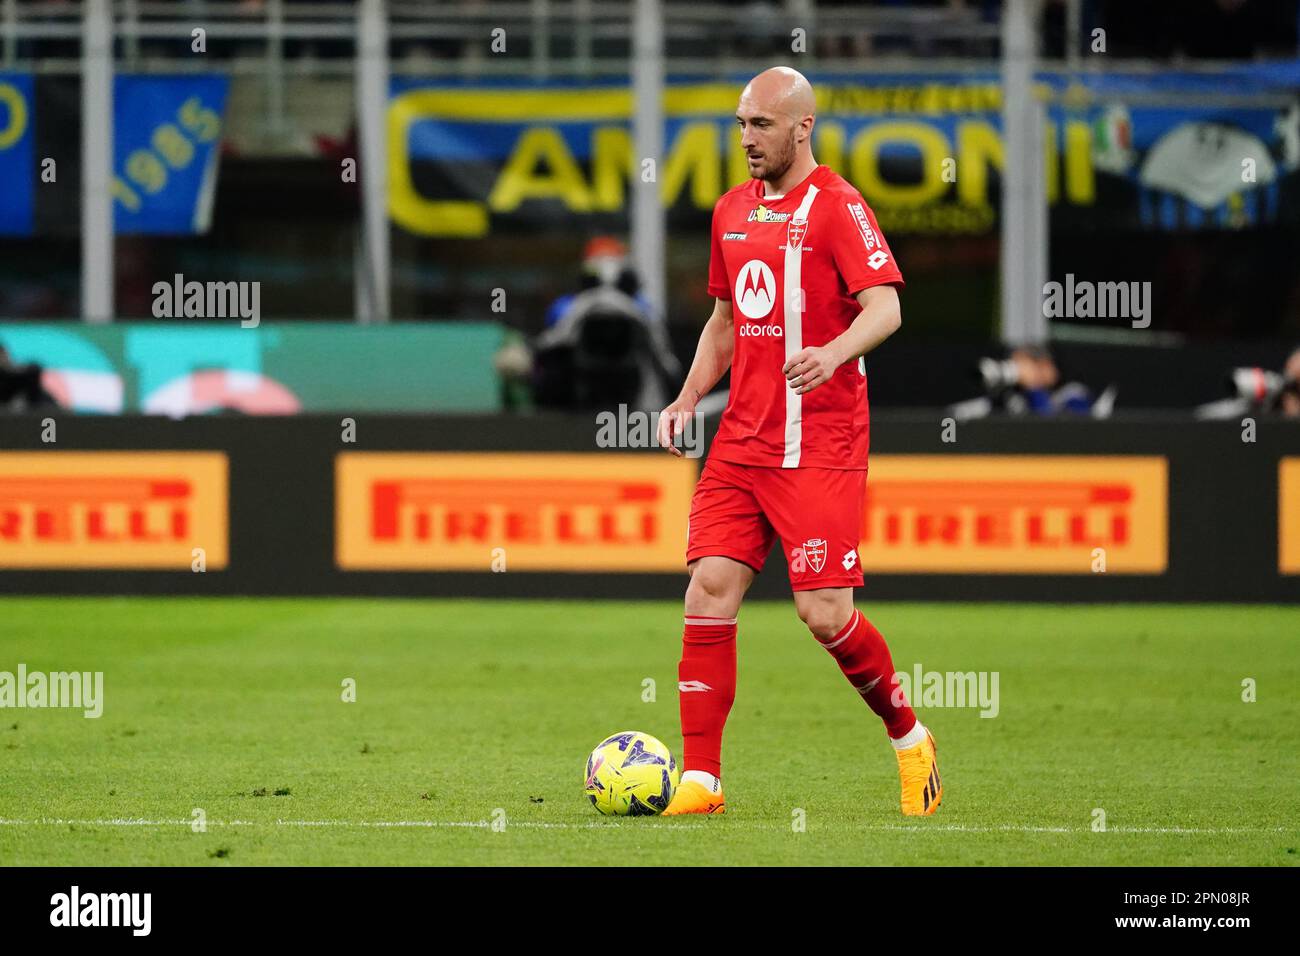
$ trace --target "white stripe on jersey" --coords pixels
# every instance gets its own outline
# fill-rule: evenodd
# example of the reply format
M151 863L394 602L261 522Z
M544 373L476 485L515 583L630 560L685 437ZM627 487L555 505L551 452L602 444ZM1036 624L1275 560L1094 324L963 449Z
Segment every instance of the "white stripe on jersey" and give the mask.
M789 360L791 356L802 349L802 315L803 311L802 278L802 242L799 248L792 248L787 238L784 263L783 297L785 360ZM802 395L796 393L788 384L784 385L786 396L784 468L797 468L800 462L802 434ZM807 220L811 205L820 190L810 183L806 193L791 220Z

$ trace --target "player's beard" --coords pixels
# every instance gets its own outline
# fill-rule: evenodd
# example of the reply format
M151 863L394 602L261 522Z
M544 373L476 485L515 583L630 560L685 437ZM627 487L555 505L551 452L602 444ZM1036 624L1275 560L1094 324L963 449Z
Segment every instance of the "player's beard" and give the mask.
M797 151L796 134L796 128L792 126L786 141L780 151L775 154L769 152L765 155L766 169L759 175L752 178L759 178L768 183L774 185L785 175L794 163Z

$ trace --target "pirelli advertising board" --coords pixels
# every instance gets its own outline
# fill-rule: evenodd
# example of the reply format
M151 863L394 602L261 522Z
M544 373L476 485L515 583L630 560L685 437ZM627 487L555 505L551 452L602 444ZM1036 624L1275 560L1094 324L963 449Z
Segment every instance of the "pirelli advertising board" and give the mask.
M555 571L680 571L683 567L688 509L696 475L695 462L633 453L341 453L336 460L336 561L343 570L490 570L493 561L510 570Z
M1300 457L1286 457L1279 462L1278 477L1278 509L1279 573L1286 575L1300 575Z
M413 427L409 416L366 416L346 444L334 416L199 416L178 422L146 416L81 416L61 423L57 445L44 444L39 418L0 415L0 592L14 594L143 594L566 598L597 595L650 601L681 592L689 508L702 460L673 458L657 450L593 448L591 420L572 416L439 416L434 427ZM1243 451L1238 433L1221 423L1148 421L1030 423L992 420L968 425L960 453L910 416L877 417L858 550L873 600L1146 601L1300 601L1300 423L1275 422ZM774 548L750 594L760 599L789 599L783 549Z
M860 558L865 572L1089 574L1096 573L1161 574L1167 567L1167 463L1164 457L1114 456L956 456L882 455L871 458Z
M511 570L633 572L683 570L687 513L696 475L696 462L639 454L573 453L354 453L340 454L336 460L336 564L342 570L488 570L495 556ZM1162 574L1168 555L1167 463L1162 456L958 456L880 455L872 457L860 553L866 573Z
M49 452L27 453L0 452L0 569L119 569L192 570L200 557L205 571L223 570L228 564L227 455L221 452Z

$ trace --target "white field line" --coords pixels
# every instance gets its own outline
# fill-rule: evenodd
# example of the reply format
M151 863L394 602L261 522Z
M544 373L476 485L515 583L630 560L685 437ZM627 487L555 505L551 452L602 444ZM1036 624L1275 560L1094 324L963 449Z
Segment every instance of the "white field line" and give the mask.
M409 820L405 821L313 820L276 819L271 820L206 820L206 827L261 827L365 829L434 828L490 829L493 825L488 820L467 821ZM1091 833L1091 825L1072 827L1065 826L930 824L873 824L845 825L828 828L840 831L1012 833ZM169 819L119 818L94 819L54 818L14 819L0 818L0 827L84 826L89 827L192 827L196 821L191 819ZM1176 834L1213 835L1294 832L1294 828L1281 827L1205 828L1196 827L1110 826L1103 832L1131 834ZM606 829L622 826L618 820L577 823L506 820L504 829ZM660 829L698 829L699 821L664 822L638 819L632 826ZM788 824L771 824L758 821L736 821L726 822L726 828L786 830Z

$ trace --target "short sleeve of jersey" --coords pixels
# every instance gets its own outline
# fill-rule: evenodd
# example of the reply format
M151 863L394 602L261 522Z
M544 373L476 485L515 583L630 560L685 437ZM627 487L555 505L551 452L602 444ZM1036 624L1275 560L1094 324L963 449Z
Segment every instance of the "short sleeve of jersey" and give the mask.
M721 202L715 204L711 228L711 248L709 268L708 291L710 296L728 301L732 299L731 283L727 272L722 250L720 228L720 212Z
M854 295L866 288L886 284L905 285L901 272L888 247L871 210L861 198L848 198L836 197L835 225L831 232L831 250L837 269L844 280L849 294Z

